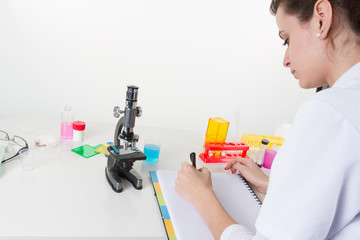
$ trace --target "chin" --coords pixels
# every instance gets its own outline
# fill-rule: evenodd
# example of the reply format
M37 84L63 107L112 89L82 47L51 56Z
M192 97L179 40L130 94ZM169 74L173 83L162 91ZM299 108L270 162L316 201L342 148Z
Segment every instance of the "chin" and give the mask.
M299 80L299 86L304 89L308 89L315 88L307 83L305 83Z
M299 79L299 86L304 89L309 89L316 88L320 86L322 85L320 84L315 84L315 83L310 81L306 81Z

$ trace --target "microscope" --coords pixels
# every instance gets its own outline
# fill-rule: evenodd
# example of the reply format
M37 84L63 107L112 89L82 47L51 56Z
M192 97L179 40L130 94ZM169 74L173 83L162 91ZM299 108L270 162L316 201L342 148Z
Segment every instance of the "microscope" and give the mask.
M139 136L133 132L135 124L135 118L141 116L142 112L141 108L137 106L138 87L130 85L127 90L126 97L125 109L121 110L118 106L114 108L114 117L119 118L121 114L124 114L119 120L116 126L114 138L114 144L108 147L109 153L105 170L106 177L110 185L115 192L121 192L123 188L121 178L128 180L133 185L135 189L142 190L142 180L136 171L132 167L135 161L140 160L145 160L146 158L145 154L136 148L136 143L138 142Z

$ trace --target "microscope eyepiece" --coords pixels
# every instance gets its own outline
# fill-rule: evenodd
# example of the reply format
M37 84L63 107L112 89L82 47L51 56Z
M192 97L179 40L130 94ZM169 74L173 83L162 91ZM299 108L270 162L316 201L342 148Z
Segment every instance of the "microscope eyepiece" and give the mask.
M114 111L114 116L118 118L122 114L124 114L120 120L116 132L115 140L116 146L120 146L120 139L124 140L124 146L126 150L128 147L135 148L135 145L138 140L138 135L134 134L133 130L135 125L135 118L141 116L142 112L141 107L137 106L138 87L130 84L127 88L125 106L124 110L121 111L119 107L115 107L113 113Z
M138 89L138 87L133 85L129 85L131 86L128 86L128 89L126 95L126 100L129 101L137 101Z

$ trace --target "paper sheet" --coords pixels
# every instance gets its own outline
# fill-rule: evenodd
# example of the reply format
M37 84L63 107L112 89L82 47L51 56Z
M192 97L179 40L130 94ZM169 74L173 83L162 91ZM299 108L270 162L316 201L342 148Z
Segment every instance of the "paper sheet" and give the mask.
M200 215L193 206L180 196L175 190L175 180L177 176L177 171L157 170L157 175L164 199L167 206L177 239L181 240L198 239L214 239L206 224ZM228 213L239 223L245 226L255 233L255 222L260 210L260 205L250 191L239 175L223 173L212 173L212 181L214 190L219 200Z

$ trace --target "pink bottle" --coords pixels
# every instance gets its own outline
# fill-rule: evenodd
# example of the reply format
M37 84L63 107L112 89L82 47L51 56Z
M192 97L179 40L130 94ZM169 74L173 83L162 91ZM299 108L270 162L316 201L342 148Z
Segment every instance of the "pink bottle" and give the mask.
M73 113L71 107L72 106L66 105L63 110L62 112L61 119L61 138L64 139L72 139L73 137Z
M272 164L275 157L277 153L275 150L271 149L266 149L265 151L263 165L264 168L271 169Z

